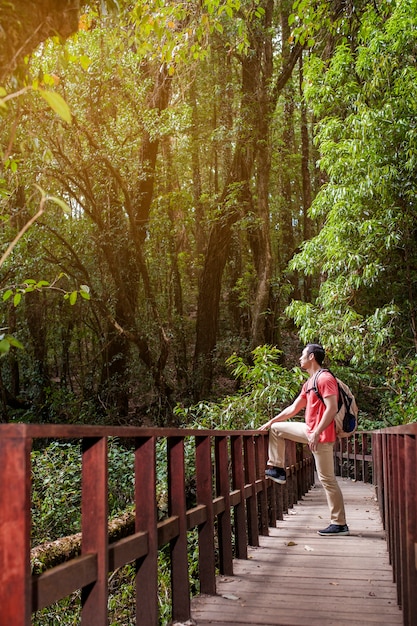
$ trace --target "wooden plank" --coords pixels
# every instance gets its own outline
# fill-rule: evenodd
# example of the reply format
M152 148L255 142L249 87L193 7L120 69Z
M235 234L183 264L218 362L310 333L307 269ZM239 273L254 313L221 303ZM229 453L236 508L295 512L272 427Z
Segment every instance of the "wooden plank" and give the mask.
M178 535L170 542L171 568L172 614L173 621L188 621L190 614L190 593L188 573L187 534L185 483L184 437L170 437L167 442L168 462L168 497L169 515L178 517Z
M211 441L209 437L196 437L196 466L197 488L197 502L204 506L206 513L206 520L198 527L199 557L199 568L200 588L203 593L211 594L215 594L216 590L215 583L215 558L213 496L213 483L211 453Z
M37 611L69 595L80 588L88 585L94 582L97 578L97 556L93 554L92 555L80 556L46 571L46 572L38 576L32 578L32 611Z
M230 484L228 470L229 461L228 444L228 439L226 436L222 438L216 438L215 445L216 479L216 485L217 495L224 499L225 509L221 514L217 516L217 528L219 552L219 564L220 572L226 574L233 574L232 534L230 503Z
M313 489L271 529L268 537L260 537L260 546L249 548L248 559L234 561L234 575L217 577L217 596L200 596L192 601L192 617L199 624L246 626L355 626L365 624L397 626L403 623L402 613L397 604L396 591L377 503L376 504L373 486L339 478L344 495L351 535L331 539L318 536L317 529L328 525L328 510L324 492L320 485Z
M5 625L28 626L31 622L30 607L31 580L29 554L30 546L30 526L31 522L30 507L30 487L31 465L30 459L31 441L23 436L24 431L20 428L15 431L16 437L6 440L0 435L0 613L0 623Z
M158 617L158 604L156 598L156 593L158 582L157 564L158 560L157 550L158 550L159 529L157 525L157 513L155 503L156 479L156 444L155 437L144 437L135 439L135 501L136 507L135 528L136 536L146 536L146 553L142 555L136 554L136 623L146 626L155 623Z
M82 626L94 626L99 623L105 623L107 618L108 582L108 502L107 497L108 473L107 438L82 439L82 499L81 503L82 517L82 556L97 554L97 577L95 581L82 589L82 613L81 622Z

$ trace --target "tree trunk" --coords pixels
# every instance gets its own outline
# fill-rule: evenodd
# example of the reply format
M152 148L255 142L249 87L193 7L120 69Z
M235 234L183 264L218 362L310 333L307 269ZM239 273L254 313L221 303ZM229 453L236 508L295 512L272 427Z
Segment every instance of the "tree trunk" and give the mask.
M306 106L302 92L303 70L303 59L301 55L299 63L300 73L301 118L301 146L302 150L301 155L302 192L303 202L303 232L302 237L305 242L311 238L311 221L308 215L308 211L311 205L312 198L311 183L311 178L309 169L310 149L310 144L308 126L308 120ZM304 302L311 302L312 279L310 274L304 277Z
M263 61L270 56L270 33L265 27L275 4L270 0L265 0L261 4L265 11L265 21L261 24L254 22L249 25L250 49L242 60L241 115L240 132L236 140L233 162L219 204L221 208L221 216L214 224L210 233L204 266L199 286L194 367L194 377L193 392L195 401L207 395L211 389L213 372L213 357L217 337L222 276L230 248L233 226L241 215L245 215L253 206L250 184L259 142L259 120L262 112L259 106L260 81L265 70ZM268 103L269 111L268 120L276 105L280 93L290 77L295 64L301 52L301 47L296 44L271 90L272 96ZM259 316L269 277L270 270L267 266L263 272L263 282L259 296L258 310L254 313Z

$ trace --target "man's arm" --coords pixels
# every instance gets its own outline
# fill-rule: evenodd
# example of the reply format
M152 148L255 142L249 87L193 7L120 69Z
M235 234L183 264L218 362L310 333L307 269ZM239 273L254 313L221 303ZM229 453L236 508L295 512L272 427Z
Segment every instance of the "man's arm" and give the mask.
M296 415L301 410L306 406L306 399L301 395L299 395L292 404L287 407L276 416L261 426L258 430L265 430L269 429L272 424L276 422L285 421Z

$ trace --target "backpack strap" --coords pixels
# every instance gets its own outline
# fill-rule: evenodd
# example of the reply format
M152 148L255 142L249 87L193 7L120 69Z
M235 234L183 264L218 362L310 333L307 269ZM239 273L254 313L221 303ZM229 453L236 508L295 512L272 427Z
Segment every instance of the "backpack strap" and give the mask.
M324 404L325 404L324 399L318 388L318 379L321 373L325 371L329 373L335 378L335 379L337 383L337 380L333 373L328 369L326 368L322 368L316 372L313 379L312 386L308 391L314 391L314 392L320 401ZM339 384L338 386L338 397L340 397Z

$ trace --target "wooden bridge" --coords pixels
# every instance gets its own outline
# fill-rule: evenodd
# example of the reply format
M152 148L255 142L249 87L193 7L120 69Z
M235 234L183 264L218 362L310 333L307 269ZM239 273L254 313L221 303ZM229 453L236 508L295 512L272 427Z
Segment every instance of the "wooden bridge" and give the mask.
M318 536L315 531L328 523L328 512L321 487L314 484L313 460L304 447L288 445L287 484L281 487L264 478L268 434L262 431L222 431L34 425L0 425L0 626L29 626L33 613L81 589L81 625L87 626L107 625L108 574L127 563L135 562L136 625L155 626L160 622L158 611L158 549L170 545L172 621L179 624L292 625L305 623L323 626L366 623L414 626L417 622L417 508L415 483L417 424L356 435L338 447L335 458L345 498L351 536L327 539ZM82 460L82 543L80 555L37 576L32 576L30 563L31 451L34 439L81 440ZM135 461L135 529L130 535L109 544L107 507L108 437L124 438L132 444ZM168 478L168 515L158 522L156 502L156 441L166 440L166 471ZM197 528L200 596L190 599L187 534ZM196 478L196 502L187 506L185 484L190 470Z
M377 626L403 624L402 612L399 608L378 507L375 501L373 486L343 478L341 482L350 528L350 536L328 539L318 536L316 530L328 524L328 509L323 488L319 484L305 495L277 524L276 528L269 528L269 536L260 538L260 546L249 549L248 560L236 560L234 564L234 576L218 576L216 596L200 596L192 601L192 615L198 626L227 624L237 626L273 625L304 626L356 626L366 624Z

